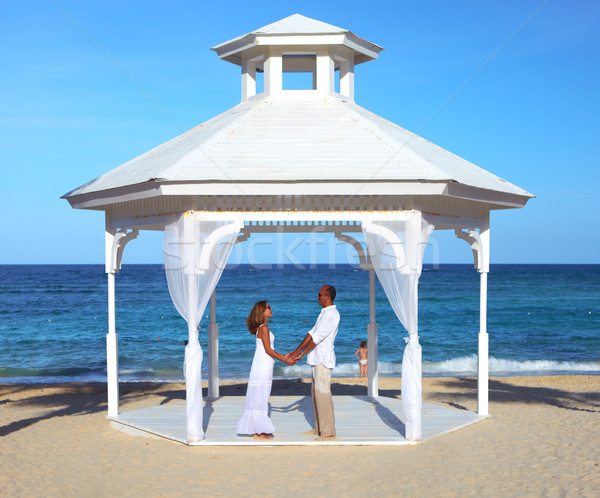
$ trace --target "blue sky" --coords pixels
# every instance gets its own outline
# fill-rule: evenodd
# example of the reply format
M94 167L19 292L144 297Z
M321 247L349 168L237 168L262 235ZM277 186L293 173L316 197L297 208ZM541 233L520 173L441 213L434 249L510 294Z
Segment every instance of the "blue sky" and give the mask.
M60 195L240 103L240 68L221 60L208 48L297 12L351 30L359 36L385 47L378 60L357 66L355 81L355 102L537 195L524 209L492 213L492 263L600 263L597 194L600 183L598 144L600 107L600 4L588 1L437 1L376 3L302 1L293 7L284 2L119 2L41 1L4 2L0 19L0 62L2 66L0 120L0 206L3 216L0 264L104 263L104 213L72 209ZM162 234L145 232L125 250L124 263L162 263ZM434 232L441 263L473 262L468 246L448 233ZM292 252L299 261L306 259L309 249L301 243ZM266 247L260 258L273 259L273 248ZM318 257L326 261L329 253L322 251Z

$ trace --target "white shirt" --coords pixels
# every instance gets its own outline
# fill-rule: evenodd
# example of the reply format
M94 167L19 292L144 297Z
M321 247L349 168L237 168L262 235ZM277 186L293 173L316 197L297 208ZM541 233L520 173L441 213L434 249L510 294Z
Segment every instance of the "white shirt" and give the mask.
M336 359L334 351L334 341L337 333L340 320L340 316L335 305L331 305L322 309L314 327L308 332L316 346L307 356L307 364L312 365L321 364L327 368L334 368Z

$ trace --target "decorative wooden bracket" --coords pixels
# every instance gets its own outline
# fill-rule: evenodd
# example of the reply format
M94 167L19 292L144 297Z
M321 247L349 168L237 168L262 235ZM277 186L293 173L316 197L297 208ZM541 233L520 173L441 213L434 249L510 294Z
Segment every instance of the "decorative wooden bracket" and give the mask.
M467 242L470 246L472 250L474 258L474 267L481 273L488 273L489 265L484 256L483 244L479 232L472 230L466 232L460 229L455 229L455 233L458 238Z
M139 233L139 230L133 229L127 233L127 228L116 232L113 236L110 260L107 265L106 272L109 273L117 273L121 268L121 262L124 248L126 244L137 237Z

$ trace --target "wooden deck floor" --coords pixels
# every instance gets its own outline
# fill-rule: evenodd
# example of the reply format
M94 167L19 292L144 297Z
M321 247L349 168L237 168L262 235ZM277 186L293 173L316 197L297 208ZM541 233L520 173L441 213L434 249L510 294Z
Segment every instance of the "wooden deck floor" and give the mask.
M302 435L313 427L314 418L311 398L304 396L271 396L270 401L270 415L276 430L274 440L264 441L236 435L235 428L244 408L244 396L231 396L205 402L203 415L205 438L202 442L190 444L195 446L254 445L394 445L418 444L404 438L405 430L401 399L381 397L374 399L363 396L334 396L337 438L331 441L320 442L313 436ZM181 401L170 404L121 413L115 418L110 418L119 429L132 433L158 436L186 444L185 415L185 402ZM461 428L486 418L469 411L434 405L423 405L423 441Z

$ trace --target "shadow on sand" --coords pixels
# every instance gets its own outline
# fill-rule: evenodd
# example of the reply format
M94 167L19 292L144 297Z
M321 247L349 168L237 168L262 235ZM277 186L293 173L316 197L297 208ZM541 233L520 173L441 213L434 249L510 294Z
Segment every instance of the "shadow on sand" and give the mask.
M548 405L567 410L590 412L600 412L600 392L575 392L562 389L546 387L513 385L508 381L504 381L499 378L489 380L489 397L490 403L518 403ZM429 400L447 405L459 409L468 409L461 403L477 401L477 379L471 378L445 378L439 383L445 387L445 391L438 394L433 391L429 393Z
M66 384L0 384L0 418L9 422L0 427L0 436L5 436L42 421L58 417L99 413L107 410L105 383L70 383ZM496 378L489 381L490 403L519 402L529 404L546 404L563 409L590 412L600 412L600 392L574 392L556 388L514 385L507 381ZM185 384L133 383L120 383L120 405L126 409L128 404L141 401L150 395L154 397L153 406L166 404L173 401L185 400ZM434 389L427 392L427 401L466 410L465 403L472 404L477 400L477 380L472 378L446 378L438 380L445 390L437 394ZM290 410L298 409L303 413L308 423L312 425L314 421L310 396L310 383L297 379L276 379L273 384L272 395L290 395L305 396L304 401L286 408ZM342 379L334 379L332 385L332 395L366 396L366 387L362 385L345 384ZM246 396L246 382L220 386L220 396ZM393 428L399 430L401 422L380 404L376 409L381 418ZM380 389L379 394L385 397L400 397L400 389ZM208 423L210 416L210 406L206 418ZM30 416L34 407L36 415ZM208 395L205 388L202 394Z

